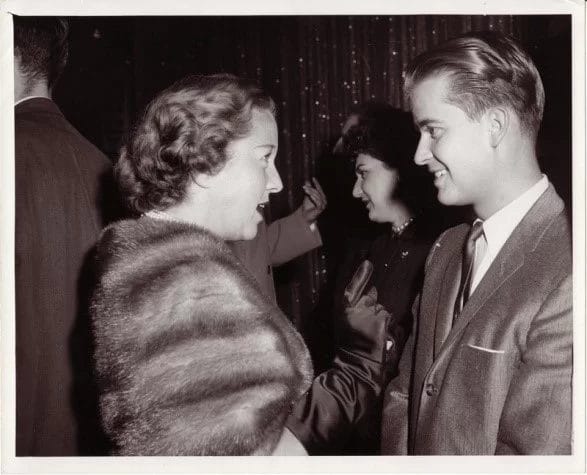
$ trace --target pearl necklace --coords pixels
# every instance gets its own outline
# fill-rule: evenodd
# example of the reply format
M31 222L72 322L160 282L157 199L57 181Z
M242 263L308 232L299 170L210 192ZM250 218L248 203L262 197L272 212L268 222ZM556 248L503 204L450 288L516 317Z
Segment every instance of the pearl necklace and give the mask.
M415 218L413 216L406 220L405 222L398 226L393 226L392 224L392 231L393 231L395 235L399 235L413 222Z

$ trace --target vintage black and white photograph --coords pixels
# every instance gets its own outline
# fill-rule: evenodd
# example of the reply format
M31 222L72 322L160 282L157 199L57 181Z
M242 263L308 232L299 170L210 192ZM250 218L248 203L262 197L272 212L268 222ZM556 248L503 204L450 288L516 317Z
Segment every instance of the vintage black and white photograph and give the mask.
M569 1L564 9L492 10L479 1L479 11L393 10L254 11L223 15L214 10L122 11L72 3L75 9L19 9L15 1L3 7L2 39L10 37L12 48L3 47L2 94L3 122L2 171L10 196L2 203L3 239L3 360L2 463L5 473L130 470L157 471L151 462L172 463L177 472L211 471L260 471L446 471L443 460L462 471L585 471L584 189L585 185L585 3Z

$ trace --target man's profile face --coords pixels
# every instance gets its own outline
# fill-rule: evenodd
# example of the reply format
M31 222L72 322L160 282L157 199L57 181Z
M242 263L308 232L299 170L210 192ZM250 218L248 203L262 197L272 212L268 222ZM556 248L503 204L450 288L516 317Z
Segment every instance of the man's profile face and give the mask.
M412 111L415 123L421 134L415 157L416 164L427 167L430 172L434 174L434 183L438 191L438 200L444 205L473 205L478 213L492 198L492 192L496 178L493 168L495 162L492 158L488 123L484 116L479 121L470 119L462 109L445 101L449 78L445 75L436 75L425 79L416 85L412 92Z

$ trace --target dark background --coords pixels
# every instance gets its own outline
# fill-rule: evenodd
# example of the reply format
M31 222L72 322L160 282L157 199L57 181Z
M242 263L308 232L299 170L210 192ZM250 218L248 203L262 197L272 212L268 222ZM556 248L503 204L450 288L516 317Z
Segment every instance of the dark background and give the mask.
M329 208L320 223L325 245L277 271L277 287L279 304L300 328L320 327L319 334L328 335L330 330L329 299L343 242L338 227L356 223L355 231L367 238L372 230L367 227L363 209L350 198L350 178L339 171L345 168L334 163L330 151L339 134L341 126L353 105L368 99L386 100L396 107L406 108L401 92L402 69L413 57L432 45L470 30L497 30L510 34L519 40L533 57L542 76L546 91L546 109L538 147L541 164L570 209L571 203L571 16L480 16L383 15L378 16L132 17L70 17L70 55L69 64L54 94L56 102L77 129L115 161L123 138L146 103L160 90L186 74L228 72L256 79L278 104L279 149L277 166L284 182L284 191L272 198L268 220L284 216L299 206L303 198L302 183L311 176L318 176L329 197ZM321 344L318 338L310 347L314 354Z

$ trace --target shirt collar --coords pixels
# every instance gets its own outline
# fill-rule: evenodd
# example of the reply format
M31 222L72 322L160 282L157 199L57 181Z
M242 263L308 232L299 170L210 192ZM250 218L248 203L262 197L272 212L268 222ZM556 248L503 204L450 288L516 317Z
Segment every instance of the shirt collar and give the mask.
M33 96L28 96L24 97L19 100L15 102L14 106L18 106L17 105L29 100L37 98L51 99L49 97L45 96L31 95Z
M519 223L539 198L547 190L549 182L545 174L540 180L520 196L485 220L483 224L483 228L487 244L487 252L494 258L498 253Z

